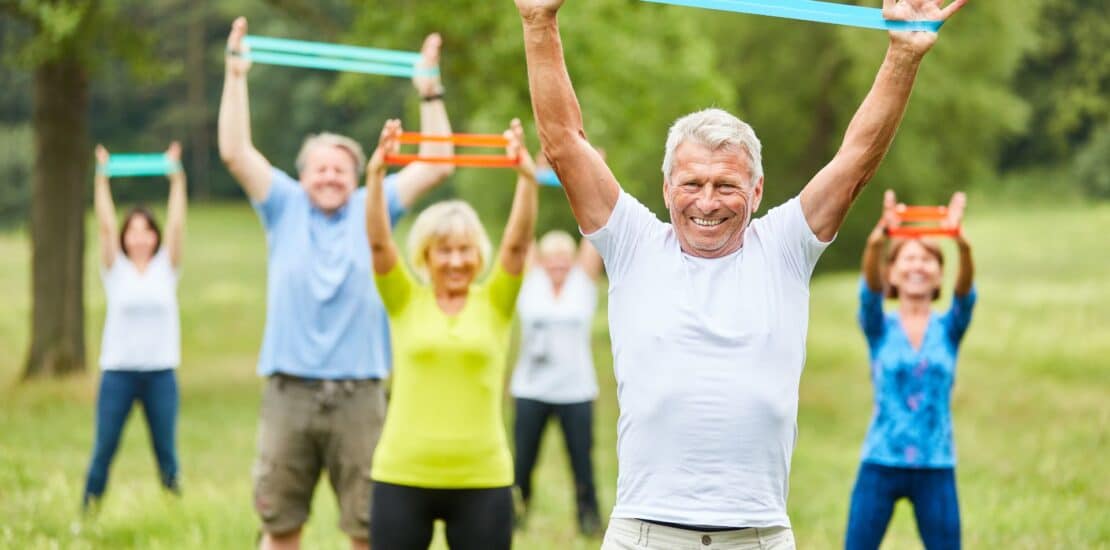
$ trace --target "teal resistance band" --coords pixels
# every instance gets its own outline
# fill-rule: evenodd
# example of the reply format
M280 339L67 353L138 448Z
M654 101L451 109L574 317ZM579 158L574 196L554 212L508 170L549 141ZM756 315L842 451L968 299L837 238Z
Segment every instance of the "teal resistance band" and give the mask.
M388 50L353 46L247 35L243 40L249 50L242 54L245 58L259 63L328 70L354 72L411 78L417 74L430 76L438 74L438 69L418 69L416 65L422 56L418 53Z
M556 173L551 168L542 168L535 171L536 182L541 185L555 187L561 187L561 183Z
M109 160L106 166L97 168L104 176L112 177L149 176L168 175L176 172L181 169L180 163L170 160L165 154L159 153L152 154L113 154L109 156Z
M810 0L643 0L649 2L667 4L801 20L883 30L904 31L939 31L944 21L906 21L888 20L883 18L881 9Z

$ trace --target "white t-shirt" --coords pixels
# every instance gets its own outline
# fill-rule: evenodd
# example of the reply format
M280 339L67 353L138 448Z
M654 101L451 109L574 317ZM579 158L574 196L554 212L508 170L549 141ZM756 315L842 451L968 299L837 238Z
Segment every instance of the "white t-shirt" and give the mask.
M595 282L577 266L569 272L560 294L556 296L550 279L542 268L537 267L529 271L523 283L517 304L517 309L521 324L521 343L519 355L512 378L511 391L514 397L530 399L551 403L562 404L585 402L595 399L598 391L590 343L592 322L597 303L597 290Z
M176 294L178 275L164 250L160 250L150 261L145 271L141 274L126 255L119 251L111 267L100 270L106 294L107 312L103 331L100 364L104 370L158 370L178 367L180 362L180 341L179 314Z
M817 260L828 244L819 241L807 224L797 197L770 211L747 228L743 249L724 258L704 259L684 255L671 224L664 224L631 196L623 191L606 226L588 237L602 254L609 277L609 317L619 404L617 501L611 516L705 526L738 527L790 526L786 508L790 462L795 441L799 382L804 363L808 317L809 281Z

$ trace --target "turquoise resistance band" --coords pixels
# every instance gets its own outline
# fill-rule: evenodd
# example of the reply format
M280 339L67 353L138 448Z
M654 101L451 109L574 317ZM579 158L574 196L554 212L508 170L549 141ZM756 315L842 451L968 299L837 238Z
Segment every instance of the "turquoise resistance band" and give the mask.
M258 63L328 70L353 72L410 78L418 74L428 76L438 75L438 69L418 69L416 65L422 56L418 53L353 46L248 35L243 40L249 51L241 53L231 52Z
M165 154L159 153L152 154L113 154L109 156L109 160L106 166L98 167L98 171L109 177L155 176L173 174L181 169L180 163L169 159Z
M938 32L944 21L906 21L888 20L883 18L881 9L810 0L643 0L649 2L784 18L882 30Z

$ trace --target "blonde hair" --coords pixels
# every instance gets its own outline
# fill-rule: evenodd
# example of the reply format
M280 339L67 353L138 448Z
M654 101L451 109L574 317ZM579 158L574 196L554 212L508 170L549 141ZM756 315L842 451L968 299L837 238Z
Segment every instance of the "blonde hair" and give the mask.
M366 162L366 158L363 150L358 142L346 136L327 132L310 135L304 140L295 160L295 167L299 173L303 171L307 162L307 157L313 149L322 146L337 147L348 153L355 164L355 173L361 178Z
M539 241L537 247L537 255L541 258L557 253L564 252L573 256L578 245L570 234L561 230L553 230L544 234Z
M479 263L483 272L490 259L492 246L489 238L474 209L466 202L459 200L449 200L433 204L420 213L413 225L408 237L408 252L413 269L418 278L426 284L429 280L427 261L427 252L436 240L455 235L464 235L476 245L479 255Z

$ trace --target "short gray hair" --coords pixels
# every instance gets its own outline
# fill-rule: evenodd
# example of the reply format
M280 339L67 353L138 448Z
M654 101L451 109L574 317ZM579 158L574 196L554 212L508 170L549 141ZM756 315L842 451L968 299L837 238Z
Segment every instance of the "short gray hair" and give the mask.
M309 135L304 141L296 158L295 167L299 173L303 171L310 151L319 146L328 146L340 148L347 152L355 163L355 172L361 178L366 162L365 154L359 143L353 139L346 136L328 132Z
M750 167L750 176L754 185L763 175L761 156L761 143L751 126L722 109L711 108L686 115L675 122L668 132L662 169L665 180L669 180L673 167L675 152L682 143L690 141L703 145L713 150L731 146L738 147L747 153Z

